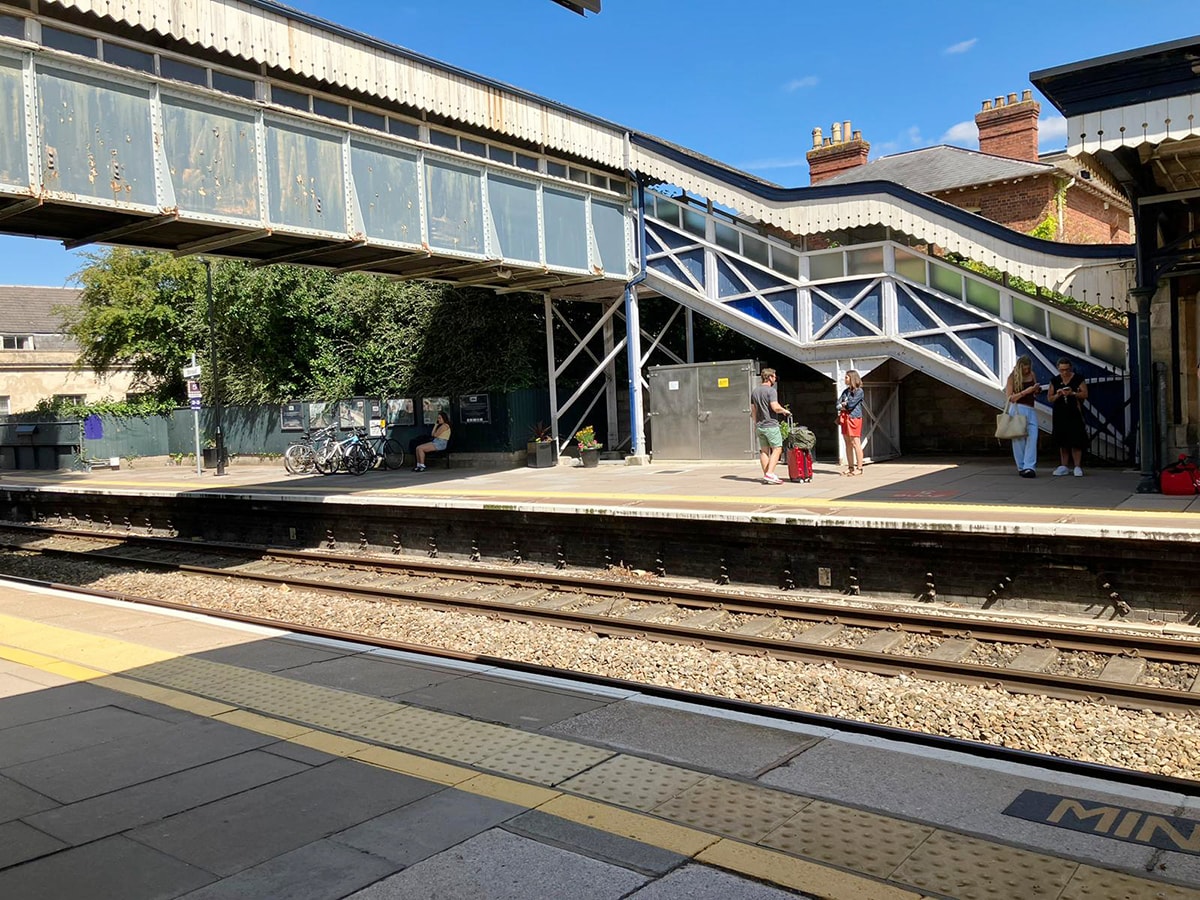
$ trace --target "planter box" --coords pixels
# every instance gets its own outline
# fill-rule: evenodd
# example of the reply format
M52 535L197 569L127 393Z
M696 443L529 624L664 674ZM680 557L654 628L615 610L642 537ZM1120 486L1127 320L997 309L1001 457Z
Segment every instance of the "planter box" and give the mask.
M588 468L598 467L600 450L598 449L580 450L580 457L583 467Z
M553 467L557 464L554 441L528 442L527 447L527 466L536 468Z

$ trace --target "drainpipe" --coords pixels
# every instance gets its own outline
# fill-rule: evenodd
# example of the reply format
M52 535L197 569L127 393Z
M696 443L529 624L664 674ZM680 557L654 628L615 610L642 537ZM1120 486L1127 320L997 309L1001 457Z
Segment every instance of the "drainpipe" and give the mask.
M643 464L647 458L644 430L644 413L640 380L641 343L640 338L640 320L636 289L647 277L647 245L645 211L645 182L631 167L627 173L636 186L638 223L637 227L639 271L624 287L624 297L627 334L626 344L630 409L630 456L627 461L631 464Z

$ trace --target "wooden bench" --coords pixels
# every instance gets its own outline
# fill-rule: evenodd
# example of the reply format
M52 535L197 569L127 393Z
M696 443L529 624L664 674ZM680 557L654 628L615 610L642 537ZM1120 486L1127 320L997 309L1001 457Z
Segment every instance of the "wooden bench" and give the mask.
M444 466L447 470L451 468L450 455L452 454L448 446L446 450L440 450L428 451L425 455L426 465L432 467L434 460L444 459Z

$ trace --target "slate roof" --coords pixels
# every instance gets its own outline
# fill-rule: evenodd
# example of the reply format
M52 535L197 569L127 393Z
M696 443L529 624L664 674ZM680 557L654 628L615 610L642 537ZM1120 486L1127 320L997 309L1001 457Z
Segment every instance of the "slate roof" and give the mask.
M76 289L48 287L0 285L0 334L59 334L62 330L61 319L52 313L52 307L59 305L77 305L81 291Z
M1016 160L945 145L940 145L883 157L820 182L822 186L881 180L894 182L921 193L932 194L952 189L1047 174L1057 170L1053 165Z

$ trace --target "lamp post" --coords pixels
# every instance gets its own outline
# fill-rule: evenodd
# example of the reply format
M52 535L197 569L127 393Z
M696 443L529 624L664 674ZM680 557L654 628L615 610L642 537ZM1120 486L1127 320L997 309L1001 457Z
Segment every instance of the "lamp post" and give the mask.
M210 345L212 380L212 388L215 424L214 422L217 462L216 476L225 476L225 453L222 423L222 403L219 384L220 380L219 358L215 322L215 310L211 263L209 259L203 260L206 271L207 312L210 335Z

